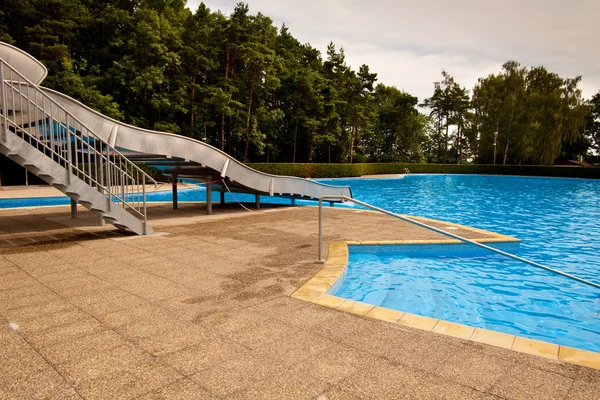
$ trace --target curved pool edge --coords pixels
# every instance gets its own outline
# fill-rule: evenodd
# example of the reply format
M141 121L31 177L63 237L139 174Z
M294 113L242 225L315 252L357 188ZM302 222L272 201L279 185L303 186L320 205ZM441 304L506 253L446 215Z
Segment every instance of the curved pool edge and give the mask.
M328 256L321 270L294 293L292 297L344 312L441 334L460 339L489 345L549 359L596 369L600 369L600 353L575 348L485 329L395 310L339 297L329 294L343 279L347 271L349 255L348 246L422 244L453 244L462 242L452 239L446 240L409 240L387 241L330 241ZM447 223L447 225L456 226L492 237L472 239L477 242L497 243L510 242L521 242L517 238L456 224ZM446 223L442 221L418 217L411 218L426 220L430 222Z

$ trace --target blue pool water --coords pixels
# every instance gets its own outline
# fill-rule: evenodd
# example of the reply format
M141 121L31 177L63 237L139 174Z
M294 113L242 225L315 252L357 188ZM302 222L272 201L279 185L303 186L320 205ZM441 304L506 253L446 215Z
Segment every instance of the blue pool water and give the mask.
M350 258L346 277L338 288L332 291L338 296L411 313L573 347L600 352L600 291L590 286L468 244L458 245L350 246ZM518 254L517 244L495 245L503 250Z
M353 249L346 278L336 295L413 313L600 352L600 290L516 261L484 251L471 256L464 256L448 251L423 255L358 253ZM325 183L351 184L354 196L359 199L396 212L424 216L481 228L517 237L523 240L518 255L600 284L600 181L574 179L449 175L412 175L404 179L386 180L333 180Z

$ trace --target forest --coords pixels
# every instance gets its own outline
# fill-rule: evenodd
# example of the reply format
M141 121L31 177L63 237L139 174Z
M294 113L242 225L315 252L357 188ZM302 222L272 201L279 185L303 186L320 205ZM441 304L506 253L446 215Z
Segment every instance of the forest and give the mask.
M175 133L203 140L245 162L305 162L312 163L404 162L550 165L561 159L586 158L596 162L600 143L600 92L586 101L578 87L581 77L563 78L541 66L526 67L515 61L507 61L499 72L482 78L469 90L455 81L450 72L441 71L440 81L432 83L432 96L423 100L378 80L377 73L365 64L355 68L347 64L342 45L330 43L325 54L294 37L287 26L276 27L268 16L261 13L252 16L246 3L239 3L229 16L201 5L195 10L186 9L185 0L4 0L0 13L0 40L18 46L43 62L50 71L44 85L60 91L113 118L144 128Z

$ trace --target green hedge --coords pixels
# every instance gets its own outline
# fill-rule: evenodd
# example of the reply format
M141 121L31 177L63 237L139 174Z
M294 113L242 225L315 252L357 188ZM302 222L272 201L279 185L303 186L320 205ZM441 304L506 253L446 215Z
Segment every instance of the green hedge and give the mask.
M461 165L451 164L368 163L362 164L333 164L269 163L248 163L249 166L263 172L272 174L310 178L331 178L354 177L383 174L402 174L407 167L411 173L471 174L498 175L543 176L554 177L566 177L596 179L600 179L600 168L593 168L558 166L543 166L485 165L465 164Z

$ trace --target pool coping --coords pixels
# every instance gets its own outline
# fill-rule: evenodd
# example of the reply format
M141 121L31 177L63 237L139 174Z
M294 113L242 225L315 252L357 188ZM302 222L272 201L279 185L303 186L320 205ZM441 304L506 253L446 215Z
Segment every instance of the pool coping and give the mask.
M334 241L329 243L328 257L321 270L294 293L292 297L327 307L357 315L428 331L453 337L489 345L549 359L592 368L600 370L600 353L574 348L481 328L477 328L466 325L395 310L335 296L327 293L345 274L348 264L348 245L366 245L449 244L462 243L458 240L450 239L446 240L351 241ZM520 242L517 238L451 223L447 223L448 226L455 226L467 230L492 236L488 238L472 239L477 242ZM445 223L441 221L418 217L410 218Z

